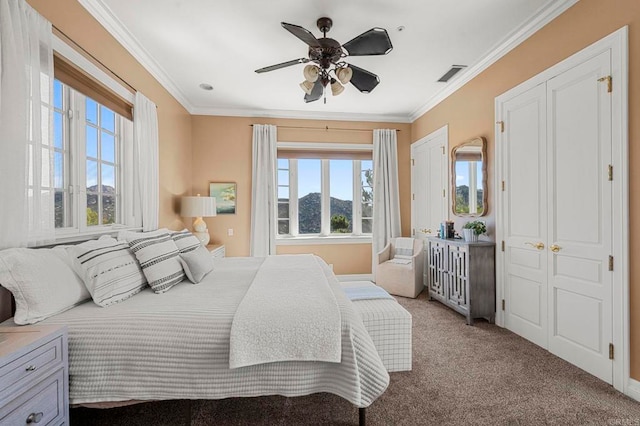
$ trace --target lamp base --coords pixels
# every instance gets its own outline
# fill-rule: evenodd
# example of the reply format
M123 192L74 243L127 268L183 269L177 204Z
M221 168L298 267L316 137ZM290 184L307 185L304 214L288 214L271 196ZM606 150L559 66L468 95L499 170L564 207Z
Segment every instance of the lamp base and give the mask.
M205 232L198 232L196 231L192 232L194 236L196 236L203 246L207 246L210 240L210 236L207 229Z

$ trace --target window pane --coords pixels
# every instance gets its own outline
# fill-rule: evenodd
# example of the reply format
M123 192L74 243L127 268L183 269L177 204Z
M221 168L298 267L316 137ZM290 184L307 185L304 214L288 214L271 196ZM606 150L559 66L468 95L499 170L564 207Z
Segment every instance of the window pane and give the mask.
M86 121L97 125L98 123L97 115L98 113L97 107L97 103L91 99L90 98L86 98Z
M298 162L298 192L299 198L298 202L299 220L299 234L316 234L321 232L321 160L317 159L300 159Z
M98 218L99 220L98 210L97 195L93 194L87 194L87 206L86 210L87 214L87 226L93 226L98 225Z
M55 227L60 228L65 226L64 222L65 210L65 195L63 191L55 190L55 202L54 200L55 207Z
M109 195L102 195L102 224L111 224L116 223L116 200L115 196Z
M103 131L101 134L101 159L104 161L115 162L115 145L114 136L108 133Z
M289 219L284 219L286 220L278 220L278 234L281 235L286 235L290 234L289 223Z
M372 232L372 219L363 219L362 222L362 233L365 234L371 234Z
M278 185L289 185L289 171L287 170L278 170L278 182L277 180Z
M54 188L64 188L64 181L63 177L64 169L64 160L63 153L55 151L54 154Z
M102 192L115 194L115 167L110 165L105 164L101 164L102 180L101 182L102 186Z
M116 131L115 130L115 116L114 112L107 108L101 105L100 109L101 127L112 132Z
M352 233L352 228L353 172L353 160L329 160L330 174L330 228L332 233Z
M62 113L55 111L54 114L54 146L57 148L62 149L64 145L63 140L63 117Z
M57 80L54 80L54 107L60 109L64 108L63 107L63 86L61 82Z
M365 218L372 218L373 214L373 209L371 204L367 203L363 203L362 208L362 217Z
M87 191L93 191L93 192L97 191L98 177L98 163L95 161L87 160L86 165L86 183Z
M289 160L287 159L278 159L278 161L277 165L278 169L289 169Z
M278 204L278 218L289 218L289 204L288 202L282 203L283 202L279 203Z
M89 157L97 158L98 156L97 130L97 129L91 126L86 126L86 155Z

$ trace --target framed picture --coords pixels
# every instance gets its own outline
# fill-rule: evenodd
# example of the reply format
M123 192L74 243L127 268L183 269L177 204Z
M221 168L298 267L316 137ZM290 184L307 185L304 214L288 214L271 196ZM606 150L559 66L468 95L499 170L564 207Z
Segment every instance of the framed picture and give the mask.
M210 197L214 197L216 200L216 214L236 214L236 183L218 182L210 183Z

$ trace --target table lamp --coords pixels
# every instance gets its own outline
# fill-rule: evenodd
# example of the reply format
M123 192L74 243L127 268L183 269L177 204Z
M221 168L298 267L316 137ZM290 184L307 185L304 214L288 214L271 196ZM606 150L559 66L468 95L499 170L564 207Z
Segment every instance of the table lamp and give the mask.
M181 204L181 216L186 217L194 217L193 228L193 234L199 239L203 246L206 246L210 240L210 236L206 224L203 219L203 217L211 217L216 216L216 205L215 198L211 197L201 197L199 193L197 196L190 196L182 197Z

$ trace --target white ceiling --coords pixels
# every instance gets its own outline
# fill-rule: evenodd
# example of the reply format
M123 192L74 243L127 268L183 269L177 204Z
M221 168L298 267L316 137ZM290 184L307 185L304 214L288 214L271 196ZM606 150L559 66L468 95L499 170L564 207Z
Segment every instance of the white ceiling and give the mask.
M82 5L95 17L193 114L294 117L400 121L410 122L434 105L578 0L327 0L321 1L265 0L156 0L152 2L124 0L79 0ZM394 48L387 56L346 58L347 61L377 74L382 81L371 94L363 94L350 84L340 96L332 97L329 92L326 105L321 100L305 105L299 83L303 81L302 64L262 74L255 74L254 69L307 56L307 46L280 26L282 21L302 26L320 37L315 21L322 16L331 17L334 23L328 35L342 44L372 27L387 28ZM453 64L469 66L447 83L436 82ZM214 91L205 91L198 87L200 83L212 84Z

